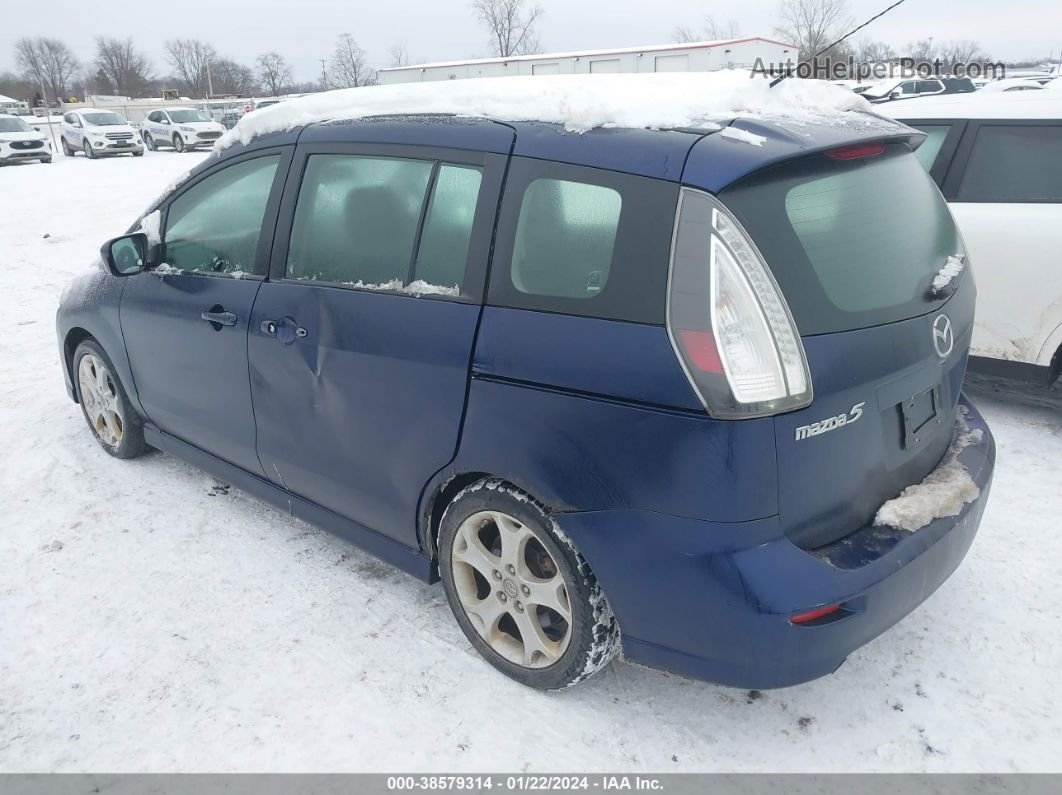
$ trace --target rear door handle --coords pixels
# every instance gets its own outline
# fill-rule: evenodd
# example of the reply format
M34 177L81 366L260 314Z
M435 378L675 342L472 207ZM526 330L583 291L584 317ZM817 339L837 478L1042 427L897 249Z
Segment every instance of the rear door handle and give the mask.
M237 323L237 314L226 311L205 311L201 313L201 319L211 323L223 326L235 326Z

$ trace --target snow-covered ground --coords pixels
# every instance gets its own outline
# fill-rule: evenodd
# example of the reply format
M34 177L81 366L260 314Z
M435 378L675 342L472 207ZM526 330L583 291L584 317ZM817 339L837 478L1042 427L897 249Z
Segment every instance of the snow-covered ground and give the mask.
M965 564L926 604L887 634L860 650L833 676L789 690L749 693L619 664L572 691L546 696L511 683L477 658L451 618L441 588L423 585L324 533L289 518L169 456L154 453L130 463L111 459L99 449L62 387L53 322L59 292L72 275L87 266L105 237L122 232L160 189L204 155L163 154L90 162L82 158L0 169L0 437L3 441L0 498L0 771L617 770L688 771L1062 771L1062 700L1056 679L1062 667L1062 596L1057 568L1062 555L1062 388L1040 389L981 379L969 390L996 433L999 467L980 534Z

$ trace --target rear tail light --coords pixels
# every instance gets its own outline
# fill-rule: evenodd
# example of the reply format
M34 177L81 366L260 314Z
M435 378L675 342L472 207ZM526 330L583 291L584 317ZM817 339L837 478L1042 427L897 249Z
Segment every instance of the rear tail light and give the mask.
M735 218L713 196L686 188L681 191L673 244L667 308L668 335L686 373L707 411L714 417L731 419L764 416L803 407L812 401L812 386L802 344L786 303L762 256Z

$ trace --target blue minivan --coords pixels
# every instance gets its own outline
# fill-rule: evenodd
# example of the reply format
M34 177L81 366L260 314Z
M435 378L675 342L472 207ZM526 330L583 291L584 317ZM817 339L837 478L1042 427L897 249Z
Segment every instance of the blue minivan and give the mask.
M576 135L555 124L425 115L315 123L259 136L207 159L123 236L103 245L103 267L74 283L59 309L57 327L66 385L105 451L122 459L162 449L336 534L429 583L441 579L458 624L485 659L518 682L548 690L572 685L600 670L614 657L736 687L785 687L833 672L849 654L910 613L956 569L974 540L993 474L994 444L985 423L961 393L974 314L975 287L969 268L946 268L964 257L962 240L940 195L912 153L924 136L908 127L732 119L717 127L658 130L600 128ZM959 472L965 494L916 520L882 521L882 505Z

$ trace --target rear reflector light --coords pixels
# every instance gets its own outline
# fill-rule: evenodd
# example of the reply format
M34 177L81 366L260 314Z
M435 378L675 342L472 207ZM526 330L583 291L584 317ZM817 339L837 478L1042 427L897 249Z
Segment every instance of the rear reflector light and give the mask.
M882 143L875 143L828 151L827 156L833 159L842 161L853 160L879 155L885 152L885 145Z
M667 312L668 333L682 366L708 412L718 418L740 418L769 415L801 407L811 402L812 388L802 344L785 301L762 256L735 218L714 197L685 187L681 192L672 253Z
M841 609L839 603L812 611L792 616L789 620L791 624L806 624L837 612Z

